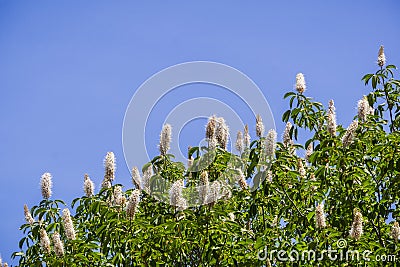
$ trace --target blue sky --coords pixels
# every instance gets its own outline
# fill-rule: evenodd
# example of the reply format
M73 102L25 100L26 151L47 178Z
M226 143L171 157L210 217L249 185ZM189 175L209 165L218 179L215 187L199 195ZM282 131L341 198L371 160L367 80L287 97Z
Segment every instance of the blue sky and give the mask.
M335 100L338 121L347 127L355 113L356 101L369 92L360 80L363 74L375 71L379 45L384 44L388 63L400 64L400 37L398 25L399 1L255 1L199 1L137 2L129 1L36 1L0 0L0 104L1 176L0 210L2 217L0 231L0 252L4 260L8 261L12 252L18 250L18 241L22 236L17 227L24 223L23 203L33 206L41 200L39 177L46 171L53 173L54 197L68 201L82 195L83 174L88 173L98 186L103 178L102 160L107 151L114 151L117 158L117 181L130 186L129 171L125 164L122 148L122 126L125 110L136 89L153 74L169 66L184 62L198 60L214 61L229 65L245 73L261 88L269 103L274 115L278 134L285 128L280 118L289 105L281 98L285 92L293 89L296 73L301 72L305 74L308 87L307 94L326 105L330 98ZM182 145L202 137L205 121L197 121L182 131ZM149 144L151 153L156 153L156 145L161 125L154 124L148 133L155 142ZM214 91L207 87L202 93L212 95ZM203 90L197 84L193 90Z

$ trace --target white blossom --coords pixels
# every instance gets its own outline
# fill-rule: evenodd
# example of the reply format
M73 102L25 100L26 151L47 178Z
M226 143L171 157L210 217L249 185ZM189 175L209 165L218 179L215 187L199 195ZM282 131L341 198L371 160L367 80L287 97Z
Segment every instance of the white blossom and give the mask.
M315 213L316 215L316 227L319 228L325 228L326 226L325 216L324 211L324 207L323 203L319 203L321 204L317 205Z
M257 113L256 120L256 134L258 137L262 137L264 134L264 124L263 124L261 116L258 114Z
M331 100L329 102L328 115L328 119L327 126L328 132L332 135L336 136L336 130L337 126L336 121L336 116L334 102L335 101Z
M302 73L298 73L296 76L296 89L300 94L304 93L304 92L306 89L306 84L304 76Z
M172 129L170 124L165 124L162 129L160 136L160 138L159 149L162 156L165 156L170 148L171 139L171 135Z
M87 174L85 174L84 179L84 191L86 196L89 197L93 196L94 194L94 184L93 182Z
M352 225L350 232L350 236L354 239L358 241L363 233L363 218L362 214L358 211L355 211L354 219Z
M70 212L68 208L65 208L62 212L62 217L64 229L66 235L68 239L73 240L75 240L76 236L75 231L71 217Z
M381 67L383 67L386 63L386 59L384 51L384 47L385 46L381 45L378 53L378 57L377 64Z
M43 198L48 199L51 197L52 193L52 177L50 173L44 173L41 178L41 190Z

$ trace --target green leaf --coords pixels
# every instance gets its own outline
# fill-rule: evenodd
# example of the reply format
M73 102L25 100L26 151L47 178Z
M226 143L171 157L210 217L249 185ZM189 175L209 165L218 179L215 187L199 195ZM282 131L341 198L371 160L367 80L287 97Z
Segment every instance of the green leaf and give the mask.
M294 92L287 92L286 94L285 92L284 99L285 99L290 96L296 95L296 93Z
M283 114L282 119L283 122L287 122L289 120L291 112L291 110L288 110Z

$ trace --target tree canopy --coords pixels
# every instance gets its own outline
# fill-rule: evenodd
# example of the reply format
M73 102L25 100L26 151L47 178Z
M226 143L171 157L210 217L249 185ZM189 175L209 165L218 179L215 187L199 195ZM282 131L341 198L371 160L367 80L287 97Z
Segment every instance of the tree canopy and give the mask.
M19 243L20 250L12 255L19 259L19 266L315 266L398 265L400 260L399 236L400 162L400 81L395 78L396 66L387 64L382 46L378 59L378 71L365 75L361 80L372 89L368 95L359 97L358 111L350 125L342 126L336 119L334 100L330 101L327 108L307 95L305 80L301 73L296 76L296 89L283 95L288 102L288 109L281 117L286 126L281 142L277 142L277 133L271 129L265 134L261 116L256 118L257 137L250 139L247 126L238 135L234 145L239 153L233 153L226 150L229 131L224 119L211 116L206 128L207 146L188 149L189 163L175 162L173 155L168 154L171 128L165 124L160 139L160 154L140 169L132 168L132 185L120 185L115 177L114 153L108 152L105 158L105 176L98 193L94 193L94 185L88 175L84 177L84 196L74 199L70 205L52 197L50 173L44 173L41 180L43 200L31 209L25 206L26 224L21 226L24 236ZM300 143L302 133L307 139L304 143Z

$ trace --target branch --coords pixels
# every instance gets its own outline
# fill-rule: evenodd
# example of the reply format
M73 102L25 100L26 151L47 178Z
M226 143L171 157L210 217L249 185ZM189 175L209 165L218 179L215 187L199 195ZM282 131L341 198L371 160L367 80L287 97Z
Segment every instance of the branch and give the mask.
M284 189L282 185L279 185L282 187L283 191L284 192L286 196L295 208L299 214L303 217L305 217L305 216L299 209L294 202L287 193L285 189ZM277 188L276 190L280 193L281 193Z

